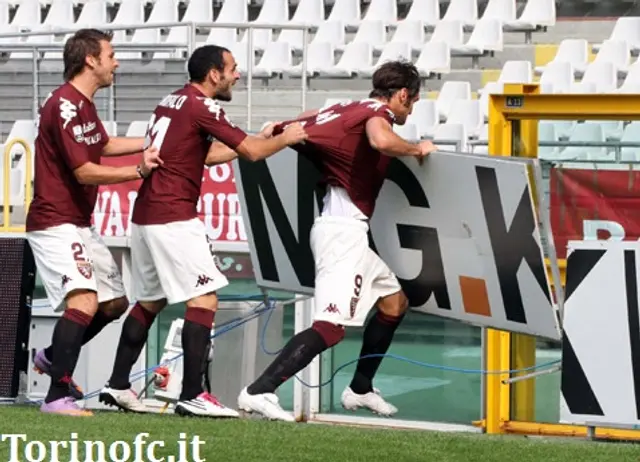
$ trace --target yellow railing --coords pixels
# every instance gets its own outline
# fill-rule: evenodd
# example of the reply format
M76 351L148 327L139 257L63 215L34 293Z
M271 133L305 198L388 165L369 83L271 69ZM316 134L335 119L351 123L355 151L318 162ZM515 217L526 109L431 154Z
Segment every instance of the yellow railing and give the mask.
M20 145L24 148L26 158L25 187L25 214L27 213L32 197L32 183L31 181L33 168L32 165L32 154L30 146L26 140L19 138L12 138L6 145L3 153L4 157L3 161L4 165L3 176L3 190L4 194L3 205L3 223L0 228L0 232L25 232L24 226L12 226L11 223L11 162L11 150L16 144Z

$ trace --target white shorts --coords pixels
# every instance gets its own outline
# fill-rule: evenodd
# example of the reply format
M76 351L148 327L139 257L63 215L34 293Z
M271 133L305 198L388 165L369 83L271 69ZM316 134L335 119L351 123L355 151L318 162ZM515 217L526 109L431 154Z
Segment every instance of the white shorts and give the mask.
M138 301L154 301L166 298L169 304L180 303L218 290L228 285L227 279L219 270L215 261L212 241L208 238L204 225L197 217L190 220L157 225L131 225L132 296Z
M353 218L324 216L316 218L310 236L311 248L314 255L316 272L314 301L315 309L314 319L318 321L326 321L345 326L362 326L371 308L377 303L378 299L398 292L402 290L397 278L380 257L368 247L368 225L364 222Z
M71 224L64 224L43 230L28 232L26 236L33 252L37 270L43 283L49 302L54 310L59 311L65 308L64 301L68 293L74 290L85 289L97 292L98 302L100 303L126 296L120 271L108 247L94 228L81 228Z

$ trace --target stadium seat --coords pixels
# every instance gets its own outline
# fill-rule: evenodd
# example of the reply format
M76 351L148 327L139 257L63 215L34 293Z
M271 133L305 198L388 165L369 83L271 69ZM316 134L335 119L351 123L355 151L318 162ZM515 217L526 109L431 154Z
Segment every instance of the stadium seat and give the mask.
M18 6L14 16L8 28L5 28L7 32L12 31L13 32L27 30L37 30L42 22L42 13L40 4L38 0L21 0Z
M420 21L405 20L399 23L395 32L389 43L396 43L394 42L407 43L410 45L412 52L418 53L422 50L425 39L425 29L424 24Z
M586 39L566 39L561 41L554 57L551 62L567 62L572 64L575 75L581 75L584 71L588 64L588 58L589 54L588 49L588 43ZM547 66L537 66L535 69L536 73L542 73Z
M64 29L74 25L75 20L73 7L74 7L72 0L56 0L52 2L44 22L38 27L33 29L47 30Z
M334 48L331 43L321 42L311 42L307 49L307 77L313 77L331 71L335 64L334 53ZM286 68L284 73L294 77L302 77L302 63Z
M248 2L245 0L225 0L222 4L220 11L216 20L216 22L223 23L244 23L248 21Z
M471 100L471 86L469 82L463 81L445 81L438 94L436 102L440 121L445 121L449 116L453 102L456 100L466 99Z
M371 45L365 42L351 42L345 47L344 52L337 63L333 68L321 71L320 76L339 78L353 78L361 72L370 72L373 65L372 50Z
M640 143L640 122L634 121L625 126L620 141L630 143ZM640 162L640 148L636 147L621 147L620 160L623 162Z
M625 93L640 93L640 61L636 61L629 66L626 76L621 86L617 90L618 92Z
M178 14L178 7L177 0L155 0L150 14L145 24L153 24L173 22L178 22L179 19Z
M0 27L3 31L9 29L10 17L10 3L6 0L0 0Z
M253 76L257 78L270 78L278 74L281 74L288 70L292 67L292 52L289 44L284 42L270 42L267 46L260 60L253 70Z
M382 50L386 44L386 30L383 22L379 20L370 20L362 23L354 37L347 45L354 43L367 43L372 46L373 51L377 49ZM345 50L346 45L342 46L338 45L336 48L339 50Z
M448 44L452 51L452 52L464 44L464 36L463 23L458 20L443 20L437 24L428 42L443 42Z
M503 33L501 21L494 19L480 19L476 24L468 40L465 44L455 47L453 50L454 55L478 57L483 55L487 52L503 51Z
M520 17L515 20L505 22L504 27L505 31L522 32L529 34L541 27L551 27L555 25L556 21L556 7L555 0L528 0Z
M343 23L339 21L324 21L319 26L311 42L311 43L318 42L323 42L330 43L337 49L344 49L346 38L345 27Z
M640 17L621 17L616 20L614 27L608 40L610 40L627 42L632 53L637 54L640 52ZM592 46L593 52L598 52L603 44L597 44Z
M445 13L442 19L445 21L460 21L464 27L473 27L476 23L478 19L478 9L477 0L451 0Z
M449 124L460 124L465 127L465 131L469 137L476 137L484 122L482 114L478 100L468 99L462 99L460 100L454 100L451 105L451 109L446 121Z
M611 62L615 67L616 73L621 77L626 76L631 60L631 53L629 43L621 40L605 40L602 44L593 62Z
M574 82L574 69L572 63L565 61L552 61L546 65L539 80L539 83L541 87L541 92L550 93L569 93Z
M289 9L287 0L264 0L258 16L255 21L256 24L266 24L270 23L279 24L286 24L289 20Z
M396 125L394 124L393 128L394 132L404 139L411 142L415 142L420 139L417 128L413 123L408 123L408 122L403 125Z
M587 121L584 123L589 123L596 124L600 125L603 131L604 136L606 141L619 141L622 137L624 125L622 121L610 121L606 120L600 121L595 121Z
M119 25L140 24L144 23L145 14L144 11L144 4L142 0L121 0L118 10L115 17L112 22L113 25ZM114 41L116 40L125 41L125 36L124 31L119 31L114 33Z
M606 61L594 61L587 66L580 84L591 84L595 86L595 92L600 93L606 93L615 92L617 88L617 72L616 67L613 63Z
M478 136L477 143L472 144L470 148L472 153L480 155L488 155L488 150L489 128L488 124L483 124L478 131Z
M522 84L531 83L533 80L533 76L532 65L530 61L515 60L505 61L497 82L504 83L511 83Z
M435 129L439 124L439 120L435 101L433 100L424 99L418 101L414 104L413 111L407 119L407 123L412 123L417 127L418 137L423 138L433 137Z
M440 20L440 5L439 0L413 0L411 3L408 13L404 20L411 21L420 21L425 25L427 29L432 30L437 25ZM401 20L398 24L403 22Z
M368 68L362 69L357 73L361 77L371 77L377 68L386 62L396 60L398 59L411 60L412 56L411 46L407 43L403 42L388 42L385 46L375 65Z
M222 46L229 49L233 48L238 41L238 33L237 29L233 28L226 28L212 27L209 32L204 44L213 44L217 45Z
M186 10L180 21L183 22L207 22L205 23L213 22L214 17L213 8L213 2L210 0L189 0ZM186 30L186 28L180 28Z
M255 57L253 53L249 54L246 43L236 42L230 49L236 61L237 67L238 72L243 73L247 73L249 66L249 59L251 59L253 64L255 61Z
M335 0L333 7L327 20L332 21L338 21L344 24L346 28L349 32L353 32L360 25L361 19L361 9L360 0Z
M516 21L516 4L515 0L489 0L483 13L481 19L496 19L502 22Z
M606 147L570 146L563 150L560 154L561 159L567 161L571 160L594 161L601 161L609 159L609 155ZM603 129L600 124L586 123L579 123L574 126L568 141L582 143L586 142L597 143L601 143L606 141Z
M468 151L467 142L467 134L464 125L460 124L455 124L446 123L437 125L434 131L433 141L438 150L447 151L466 152ZM459 148L455 146L459 144Z
M395 25L397 23L398 13L396 0L371 0L365 14L362 22L377 20L382 21L387 26Z
M295 12L290 22L292 24L301 24L312 25L317 27L324 22L325 14L325 4L323 0L300 0L297 5Z
M94 28L103 26L108 23L107 2L104 0L90 0L85 2L77 20L75 24L76 27L85 27Z
M113 121L102 121L105 130L110 137L116 136L118 135L117 130L117 122Z
M417 60L415 63L416 67L422 76L427 77L431 76L433 74L446 74L450 72L451 68L451 51L448 44L444 42L435 42L431 41L424 44Z
M263 52L266 49L267 45L273 41L273 31L270 29L246 29L243 34L241 39L239 42L247 49L249 35L251 32L252 36L252 46L254 53L257 51Z

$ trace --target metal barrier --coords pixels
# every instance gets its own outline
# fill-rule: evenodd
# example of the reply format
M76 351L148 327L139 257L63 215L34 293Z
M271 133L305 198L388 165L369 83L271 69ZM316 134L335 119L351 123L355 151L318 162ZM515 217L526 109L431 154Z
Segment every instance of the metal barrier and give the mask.
M164 29L176 27L188 27L188 38L186 43L160 43L154 44L114 43L114 50L138 51L169 52L185 48L190 55L197 46L197 30L207 28L230 28L251 31L256 29L299 30L303 31L303 41L301 71L302 76L307 76L307 53L309 37L309 33L315 26L305 24L251 23L179 22L168 22L164 23L116 25L109 25L101 26L100 30L111 31L120 31L150 29ZM59 52L63 51L64 43L39 44L35 43L12 43L6 44L0 43L0 54L14 51L32 51L32 65L34 78L33 85L33 104L32 108L33 118L37 117L39 106L39 74L40 52L55 51ZM25 38L37 36L50 36L72 34L81 28L75 28L9 33L0 33L0 40L6 38ZM247 130L251 130L253 75L253 59L249 59L247 73ZM109 117L106 121L115 122L114 85L109 88L108 104L109 110ZM307 78L301 78L301 112L306 111ZM253 33L249 33L247 43L247 57L253 57Z
M3 222L0 228L0 232L25 232L24 226L11 226L11 190L10 186L11 182L10 178L11 174L11 150L15 144L21 145L25 150L26 161L25 176L25 193L24 202L26 215L32 199L32 174L33 170L32 163L33 162L31 148L26 140L19 138L14 138L9 141L5 147L3 155L4 155L3 163L4 167L3 174Z

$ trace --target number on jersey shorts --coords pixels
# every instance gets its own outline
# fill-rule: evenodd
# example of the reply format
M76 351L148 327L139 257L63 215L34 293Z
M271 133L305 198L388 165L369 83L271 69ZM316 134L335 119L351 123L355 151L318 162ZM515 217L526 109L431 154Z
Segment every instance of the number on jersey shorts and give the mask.
M401 291L401 287L396 277L380 257L369 248L367 232L369 227L364 221L345 217L317 217L311 231L310 242L316 267L314 305L315 313L314 320L330 322L346 326L363 326L368 313L378 299Z
M28 232L26 235L34 255L37 270L43 283L49 301L53 309L57 311L63 310L65 297L72 291L82 289L96 291L99 303L126 296L126 294L119 269L108 247L94 228L80 228L68 223L43 230Z
M180 303L217 290L228 285L227 279L219 270L215 262L213 244L206 234L205 225L197 218L189 220L155 225L140 225L132 224L131 233L132 293L135 300L144 301L153 301L166 298L169 304Z

